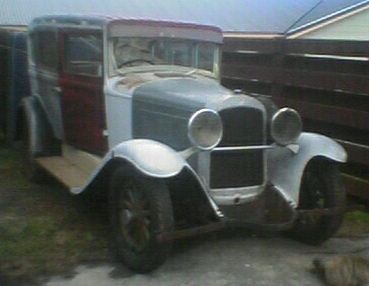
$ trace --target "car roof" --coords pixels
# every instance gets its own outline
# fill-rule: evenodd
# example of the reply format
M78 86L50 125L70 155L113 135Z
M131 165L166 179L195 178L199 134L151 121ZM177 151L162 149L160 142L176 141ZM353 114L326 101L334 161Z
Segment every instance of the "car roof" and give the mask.
M47 16L36 17L30 24L30 30L40 25L48 25L61 26L66 25L71 26L88 26L103 27L110 24L115 23L120 23L128 25L143 25L171 27L181 28L196 29L207 30L215 32L222 33L222 31L219 27L189 22L158 20L146 18L127 18L105 15L45 15Z

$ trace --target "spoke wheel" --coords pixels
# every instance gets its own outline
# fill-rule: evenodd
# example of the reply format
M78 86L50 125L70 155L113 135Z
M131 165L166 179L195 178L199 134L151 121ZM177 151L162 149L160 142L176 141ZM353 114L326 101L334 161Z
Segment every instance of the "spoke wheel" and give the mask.
M140 252L144 250L148 246L151 236L150 232L151 214L149 203L144 193L135 186L132 180L128 179L124 187L125 192L120 192L119 201L119 212L121 224L121 230L129 246L133 251Z
M173 213L169 191L165 184L162 180L153 179L130 172L124 166L116 168L111 177L109 202L110 208L110 215L114 239L118 254L129 268L135 271L142 273L151 271L163 264L171 250L171 242L162 242L157 239L159 233L172 231L174 226L173 217Z
M342 222L344 211L346 194L341 181L337 165L333 163L321 160L315 160L308 164L303 175L300 192L299 204L298 209L303 210L308 210L328 208L339 208L343 211L328 215L312 214L300 215L295 224L289 233L294 238L303 242L316 245L321 243L333 236L340 226Z

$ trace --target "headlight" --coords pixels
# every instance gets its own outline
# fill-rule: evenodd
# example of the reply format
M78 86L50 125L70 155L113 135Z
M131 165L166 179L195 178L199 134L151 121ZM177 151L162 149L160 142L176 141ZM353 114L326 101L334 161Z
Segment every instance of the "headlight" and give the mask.
M209 150L215 147L219 143L222 138L223 130L222 122L220 116L216 111L208 109L201 109L193 114L190 119L188 125L188 136L192 144L198 148L202 150Z
M275 113L272 118L271 127L271 134L276 143L284 146L296 142L302 131L302 121L300 115L294 109L288 108L282 108Z

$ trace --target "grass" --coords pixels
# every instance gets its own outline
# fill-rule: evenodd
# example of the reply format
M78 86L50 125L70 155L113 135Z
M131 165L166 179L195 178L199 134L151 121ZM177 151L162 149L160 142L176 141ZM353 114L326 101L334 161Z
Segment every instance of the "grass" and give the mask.
M31 186L30 182L26 180L22 173L23 169L23 166L20 154L19 152L4 147L4 143L0 143L0 184L2 188L26 188Z
M369 236L369 213L365 211L357 210L354 211L346 212L343 223L337 235L340 236L350 237L361 236Z
M108 220L105 203L97 203L87 198L82 199L69 195L66 189L51 180L44 185L38 185L28 182L24 176L22 161L18 151L7 149L0 140L0 278L5 276L11 280L29 281L35 277L56 274L64 274L72 270L74 266L82 262L108 261L110 257L108 246L109 238Z

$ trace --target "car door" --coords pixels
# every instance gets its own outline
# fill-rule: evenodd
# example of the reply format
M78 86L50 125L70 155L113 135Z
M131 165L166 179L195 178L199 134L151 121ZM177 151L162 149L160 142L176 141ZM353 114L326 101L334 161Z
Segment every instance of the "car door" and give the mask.
M104 135L104 131L106 127L103 88L103 72L102 68L103 52L102 35L101 31L81 30L64 30L60 33L62 65L59 82L62 95L61 101L64 131L64 140L68 144L83 150L96 154L104 154L107 150L107 141Z
M55 27L41 26L34 30L30 36L31 40L30 51L32 55L29 68L30 79L32 82L32 94L40 98L40 101L47 116L55 137L59 139L63 139L63 132L60 102L60 96L58 84L58 62L57 39L57 31Z

